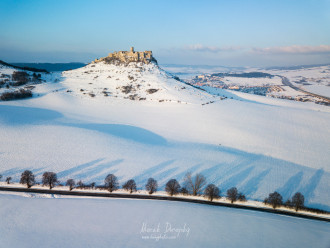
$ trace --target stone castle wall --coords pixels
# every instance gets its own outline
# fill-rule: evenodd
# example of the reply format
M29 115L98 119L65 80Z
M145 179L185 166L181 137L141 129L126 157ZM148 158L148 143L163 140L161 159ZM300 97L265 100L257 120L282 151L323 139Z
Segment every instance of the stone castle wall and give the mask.
M130 51L118 51L120 52L109 53L108 56L100 59L97 59L93 62L97 63L96 62L104 61L107 62L118 61L123 63L138 62L146 63L147 64L151 62L152 61L156 62L152 55L152 51L136 52L135 52L133 47L131 47Z

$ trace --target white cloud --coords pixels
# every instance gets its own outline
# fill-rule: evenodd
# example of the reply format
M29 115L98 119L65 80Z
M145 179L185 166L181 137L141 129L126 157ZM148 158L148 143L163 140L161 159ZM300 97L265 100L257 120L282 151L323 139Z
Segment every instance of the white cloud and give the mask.
M252 48L252 51L257 53L274 54L302 54L321 53L330 53L330 45L309 46L294 45L290 46L275 47L259 48Z
M185 50L194 51L205 52L209 52L216 53L226 51L234 51L241 50L241 47L237 47L233 46L225 47L209 46L205 46L200 44L196 44L192 45L189 45L185 47Z

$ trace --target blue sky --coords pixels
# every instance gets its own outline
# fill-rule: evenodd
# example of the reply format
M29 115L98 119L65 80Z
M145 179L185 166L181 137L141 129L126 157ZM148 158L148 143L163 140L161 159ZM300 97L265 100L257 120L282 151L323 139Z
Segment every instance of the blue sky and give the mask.
M28 1L0 0L0 59L10 62L68 62L75 61L88 62L97 57L101 57L112 51L128 50L131 45L137 50L152 50L160 63L185 64L201 64L235 66L261 66L330 63L330 0L253 0L207 1L195 0L167 1L121 0L116 1L88 0L32 0Z

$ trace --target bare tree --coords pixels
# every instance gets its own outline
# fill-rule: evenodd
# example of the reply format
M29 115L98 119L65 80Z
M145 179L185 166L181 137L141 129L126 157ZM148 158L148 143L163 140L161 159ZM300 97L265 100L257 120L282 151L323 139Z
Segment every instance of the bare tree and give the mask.
M12 179L12 177L7 177L6 180L7 184L10 184L10 182Z
M57 183L58 183L57 177L56 173L52 172L46 172L43 174L42 181L43 185L48 185L51 190L55 185Z
M205 196L211 201L213 201L213 199L221 197L220 196L220 191L218 187L213 184L209 184L206 188L204 192Z
M269 195L266 199L265 197L264 203L267 204L271 204L274 209L279 206L282 205L282 197L279 193L275 191L275 192L269 194Z
M94 189L96 184L97 183L93 182L90 184L91 189Z
M237 201L238 196L238 192L236 187L233 187L227 190L227 197L231 202L232 203L236 201Z
M177 180L176 179L172 179L168 181L165 188L166 192L171 196L172 196L179 193L179 191L181 187Z
M188 191L189 191L195 196L200 193L200 192L202 189L206 184L206 179L203 175L199 173L194 176L192 176L191 172L189 172L185 175L184 182L184 183Z
M186 187L182 187L180 191L181 194L184 195L188 195L189 193Z
M242 202L245 202L246 200L246 196L242 193L240 193L242 192L238 193L238 195L237 199Z
M84 184L82 181L83 180L79 180L77 184L79 188L82 188L80 189L84 188L85 185Z
M105 186L109 191L110 193L118 189L119 186L117 177L113 174L108 174L105 179Z
M292 208L293 206L291 200L292 199L288 199L284 204L284 206L289 207L287 208ZM268 198L267 197L267 199L268 199Z
M66 183L66 186L69 186L70 191L72 191L72 189L73 189L75 185L75 181L72 179L68 179Z
M35 183L35 177L31 171L29 170L25 170L21 175L20 183L22 184L26 184L28 189L29 188Z
M132 179L128 180L123 186L123 188L131 193L134 191L136 191L136 184L134 180Z
M147 183L145 187L146 187L146 190L150 193L148 194L152 194L157 191L158 185L157 181L153 178L149 178Z
M304 196L299 192L297 192L292 198L292 204L294 207L296 211L297 211L302 208L304 207Z

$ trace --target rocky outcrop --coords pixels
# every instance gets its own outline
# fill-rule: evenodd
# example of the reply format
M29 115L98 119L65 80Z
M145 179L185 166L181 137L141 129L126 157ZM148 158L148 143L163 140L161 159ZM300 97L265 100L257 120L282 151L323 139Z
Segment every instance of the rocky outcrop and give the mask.
M102 62L114 64L127 64L133 62L140 62L146 64L148 64L152 62L157 64L157 63L156 59L152 56L152 51L136 52L132 46L130 50L131 51L122 51L111 53L106 57L98 59L97 59L92 63Z

